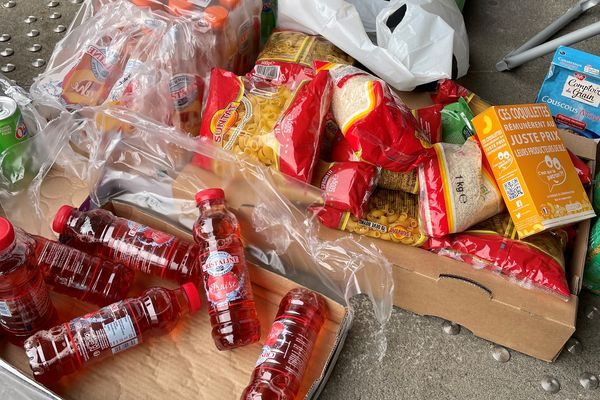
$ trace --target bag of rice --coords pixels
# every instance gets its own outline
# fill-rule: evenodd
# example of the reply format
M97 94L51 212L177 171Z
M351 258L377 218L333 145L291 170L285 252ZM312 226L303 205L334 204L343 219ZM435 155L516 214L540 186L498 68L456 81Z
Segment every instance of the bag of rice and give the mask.
M272 80L280 84L292 80L314 76L313 63L319 61L352 65L355 60L323 37L308 35L302 32L288 31L277 31L272 33L263 50L259 55L252 73L256 76Z
M335 119L344 136L359 159L395 172L408 172L431 155L431 146L427 137L421 131L415 118L411 112L385 82L357 68L346 65L316 62L315 65L319 71L328 70L334 83L332 108Z
M571 296L566 279L564 253L567 240L567 233L561 229L545 232L528 237L524 240L518 240L516 228L508 213L502 213L487 220L465 232L436 239L429 239L424 247L432 252L468 263L478 268L483 268L500 273L515 280L520 284L526 287L534 286L559 295L567 299Z
M420 206L423 223L426 234L431 237L442 237L448 234L461 232L476 224L501 212L504 208L503 200L486 161L483 157L479 144L475 137L471 137L462 146L453 144L439 143L433 145L434 151L434 156L419 167Z
M370 197L376 185L379 176L379 172L378 168L370 164L359 162L338 162L328 163L323 161L319 161L313 179L312 185L321 189L324 199L324 205L343 211L348 211L358 217L362 217Z
M211 74L209 93L200 131L200 135L210 139L218 145L237 154L244 154L278 170L287 175L307 183L311 182L318 155L325 116L330 108L331 98L331 83L327 72L319 72L313 79L288 81L284 84L278 84L249 74L244 77L238 77L234 73L215 68Z
M364 218L359 218L346 212L329 207L312 207L310 211L314 212L323 225L331 228L412 246L421 246L427 239L423 231L419 218L418 196L400 191L378 189L371 195Z

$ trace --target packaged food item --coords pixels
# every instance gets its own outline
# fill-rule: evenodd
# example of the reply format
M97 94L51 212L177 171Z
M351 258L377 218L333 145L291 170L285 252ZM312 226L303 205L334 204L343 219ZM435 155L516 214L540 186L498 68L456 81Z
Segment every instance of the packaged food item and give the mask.
M439 81L437 91L432 96L432 100L437 104L441 104L445 105L457 102L461 98L465 99L474 115L478 115L491 107L491 104L480 98L479 96L465 88L454 81L449 79Z
M584 161L567 149L570 158L576 170L578 176L582 184L587 187L592 184L592 178L591 171L588 165Z
M600 139L600 57L572 48L561 46L556 50L548 73L537 97L537 102L547 104L558 126L567 128L587 137Z
M501 195L495 182L488 165L482 157L480 146L475 138L472 137L462 145L439 143L432 145L436 155L419 166L420 208L420 213L426 234L432 237L442 237L451 233L461 232L476 224L501 212L504 208Z
M548 231L529 237L524 240L517 240L516 227L507 213L503 213L487 220L465 232L441 238L431 238L423 247L441 255L447 256L472 265L477 268L483 268L500 273L516 281L526 287L536 287L559 295L566 299L570 299L570 291L566 280L564 252L567 241L567 233L561 230Z
M394 172L383 169L381 172L380 177L378 181L377 186L384 189L396 190L400 190L408 193L417 194L419 193L418 173L416 169L405 173L399 172Z
M24 339L41 329L49 328L55 322L56 314L41 272L36 263L35 256L35 241L19 229L15 229L9 220L0 217L0 328L4 330L9 340L16 344L21 344Z
M58 233L61 242L95 256L122 263L128 267L141 272L184 283L198 281L200 270L198 259L202 249L197 245L183 241L171 235L123 218L117 217L107 210L99 209L83 212L66 205L59 209L54 219L52 227L54 231Z
M278 311L253 372L250 382L242 394L241 399L249 400L256 399L271 399L292 400L296 398L305 372L320 331L327 317L327 305L323 297L315 292L305 289L298 288L292 290L281 300Z
M315 63L321 71L329 71L334 83L332 109L337 123L351 147L361 160L395 172L407 172L431 156L430 144L426 136L421 131L416 120L410 111L383 81L357 68L347 65L319 63Z
M331 84L327 72L318 73L313 79L298 81L290 81L282 85L277 85L251 75L239 77L232 73L215 68L211 75L210 89L200 132L201 136L208 138L220 146L237 154L244 154L278 170L287 175L308 183L311 181L318 154L325 117L330 106L331 98Z
M378 168L370 164L359 162L339 162L327 163L321 160L316 169L312 185L321 189L324 197L324 205L344 211L348 211L361 219L372 192L376 186L379 175Z
M394 242L418 247L425 242L426 238L419 219L419 211L418 196L400 191L377 189L371 196L364 218L360 219L346 212L328 207L311 207L311 211L317 216L321 223L330 228L346 231Z
M157 287L147 289L140 297L126 299L80 317L46 331L40 331L26 340L24 346L34 378L41 383L50 384L57 382L61 377L74 373L87 365L110 357L144 342L148 337L164 335L171 331L183 316L197 312L201 306L201 299L194 284L188 283L174 290Z
M35 253L37 264L41 271L47 284L51 286L53 290L100 306L104 306L125 298L134 281L134 271L126 266L96 257L54 241L35 235L30 235L36 242Z
M443 105L439 104L435 104L430 106L418 109L412 111L422 132L428 137L431 144L442 142L443 125L442 127L442 113Z
M474 116L469 107L465 99L461 97L457 102L446 105L442 111L442 120L443 142L462 145L469 137L473 136L474 132L471 121Z
M523 105L493 107L473 119L473 123L485 154L491 165L493 173L512 218L515 223L519 237L524 238L545 230L570 224L594 217L595 213L574 168L548 108L544 103Z
M353 64L354 60L323 37L309 35L301 32L289 31L275 31L270 37L265 47L259 55L252 74L281 83L296 79L314 76L314 61L320 61L341 64Z
M583 285L589 290L594 293L600 295L600 224L600 220L596 220L591 229L591 231L585 268L583 277L584 279Z
M260 339L260 327L244 254L244 247L242 242L239 223L235 215L225 206L223 189L212 188L196 193L196 200L200 213L199 217L193 228L194 239L204 250L199 256L199 263L202 267L202 278L206 292L214 342L218 350L228 350L254 343Z
M27 139L29 133L20 110L16 101L9 97L0 96L0 153L13 145Z

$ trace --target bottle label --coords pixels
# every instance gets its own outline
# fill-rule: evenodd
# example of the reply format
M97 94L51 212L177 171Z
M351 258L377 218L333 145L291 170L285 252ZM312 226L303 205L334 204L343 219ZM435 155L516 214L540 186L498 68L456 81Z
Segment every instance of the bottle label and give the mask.
M250 38L252 34L253 22L250 18L241 24L238 31L239 53L246 54L250 48Z
M202 269L207 274L206 285L206 291L208 300L218 308L225 306L229 303L245 296L245 276L244 269L242 269L238 276L233 269L240 263L240 258L225 251L212 251L209 255L204 264Z
M35 329L41 329L40 321L46 321L53 308L47 288L43 281L40 273L33 283L31 289L23 295L12 298L0 300L0 325L8 331L16 333L31 331Z
M293 320L289 318L281 317L276 319L264 344L256 366L264 366L295 378L300 379L307 365L310 352L311 340L301 333L305 321L299 320ZM295 329L293 333L290 328L295 325L302 326L301 329Z
M192 106L198 97L198 88L196 75L188 74L180 74L173 76L169 83L169 89L173 104L176 111L183 111Z
M59 278L65 275L71 278L78 275L84 274L84 276L88 274L82 272L85 267L86 255L82 252L64 245L50 241L46 241L42 250L38 258L38 266L45 264L48 266L48 271L53 278Z
M140 338L136 330L135 323L133 319L127 310L127 306L124 302L119 302L87 315L73 320L69 323L65 324L78 354L86 362L94 358L103 358L109 350L111 354L116 354L127 349L135 346L141 342Z
M132 221L127 221L127 230L112 246L114 250L114 259L123 263L132 268L147 274L151 273L151 267L153 263L166 268L168 261L164 256L166 252L165 250L175 242L175 237L166 233L155 230L149 227Z

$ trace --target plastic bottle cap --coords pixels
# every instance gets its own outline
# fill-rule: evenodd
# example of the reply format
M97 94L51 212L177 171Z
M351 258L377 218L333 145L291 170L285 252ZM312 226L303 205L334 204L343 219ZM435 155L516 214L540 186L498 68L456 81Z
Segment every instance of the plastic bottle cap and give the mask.
M182 287L188 299L191 313L194 313L201 309L202 302L197 287L192 283L187 283L182 285Z
M15 235L14 228L11 222L5 218L0 218L0 252L6 249L14 243Z
M204 201L208 200L219 199L224 199L225 195L223 190L219 188L209 188L211 189L206 189L199 192L195 195L195 199L197 204L199 204Z
M219 2L221 6L222 6L230 10L234 10L240 3L240 0L220 0Z
M225 7L219 6L210 6L205 9L204 17L207 22L214 28L222 28L225 24L228 18L229 13Z
M62 233L67 222L69 216L74 209L74 208L68 205L63 205L58 211L53 221L52 228L55 232L60 234Z

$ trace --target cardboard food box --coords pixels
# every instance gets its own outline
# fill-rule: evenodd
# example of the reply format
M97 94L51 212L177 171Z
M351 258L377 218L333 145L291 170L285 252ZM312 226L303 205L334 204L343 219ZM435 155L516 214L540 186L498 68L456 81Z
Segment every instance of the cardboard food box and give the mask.
M594 211L561 138L548 107L544 104L527 104L521 105L492 107L474 118L473 123L484 151L516 228L519 237L524 238L549 229L574 223L594 217Z
M84 368L81 372L65 377L48 391L42 386L31 380L31 373L24 350L7 342L0 345L0 359L5 360L9 369L4 369L3 373L10 373L15 384L21 384L37 398L96 399L171 398L184 399L238 399L249 380L261 350L261 342L223 353L217 350L212 339L209 319L205 304L197 314L184 317L170 334L153 338L142 344L115 357ZM317 397L323 388L341 350L351 323L351 315L348 309L339 303L327 298L329 313L314 349L297 399L311 399ZM286 278L250 264L250 274L261 326L262 339L267 336L281 299L290 289L301 286ZM187 240L192 240L190 234L130 205L113 202L107 207L116 214L173 234ZM63 322L98 308L63 295L52 293L52 299ZM130 293L134 297L148 287L159 285L174 288L176 284L138 273L134 287ZM62 184L65 177L53 171L43 184L42 193L51 193L53 189L52 182ZM48 216L49 220L60 205L56 200L45 198L42 203L49 211ZM81 195L73 194L73 199L81 199ZM73 185L80 189L82 185Z

